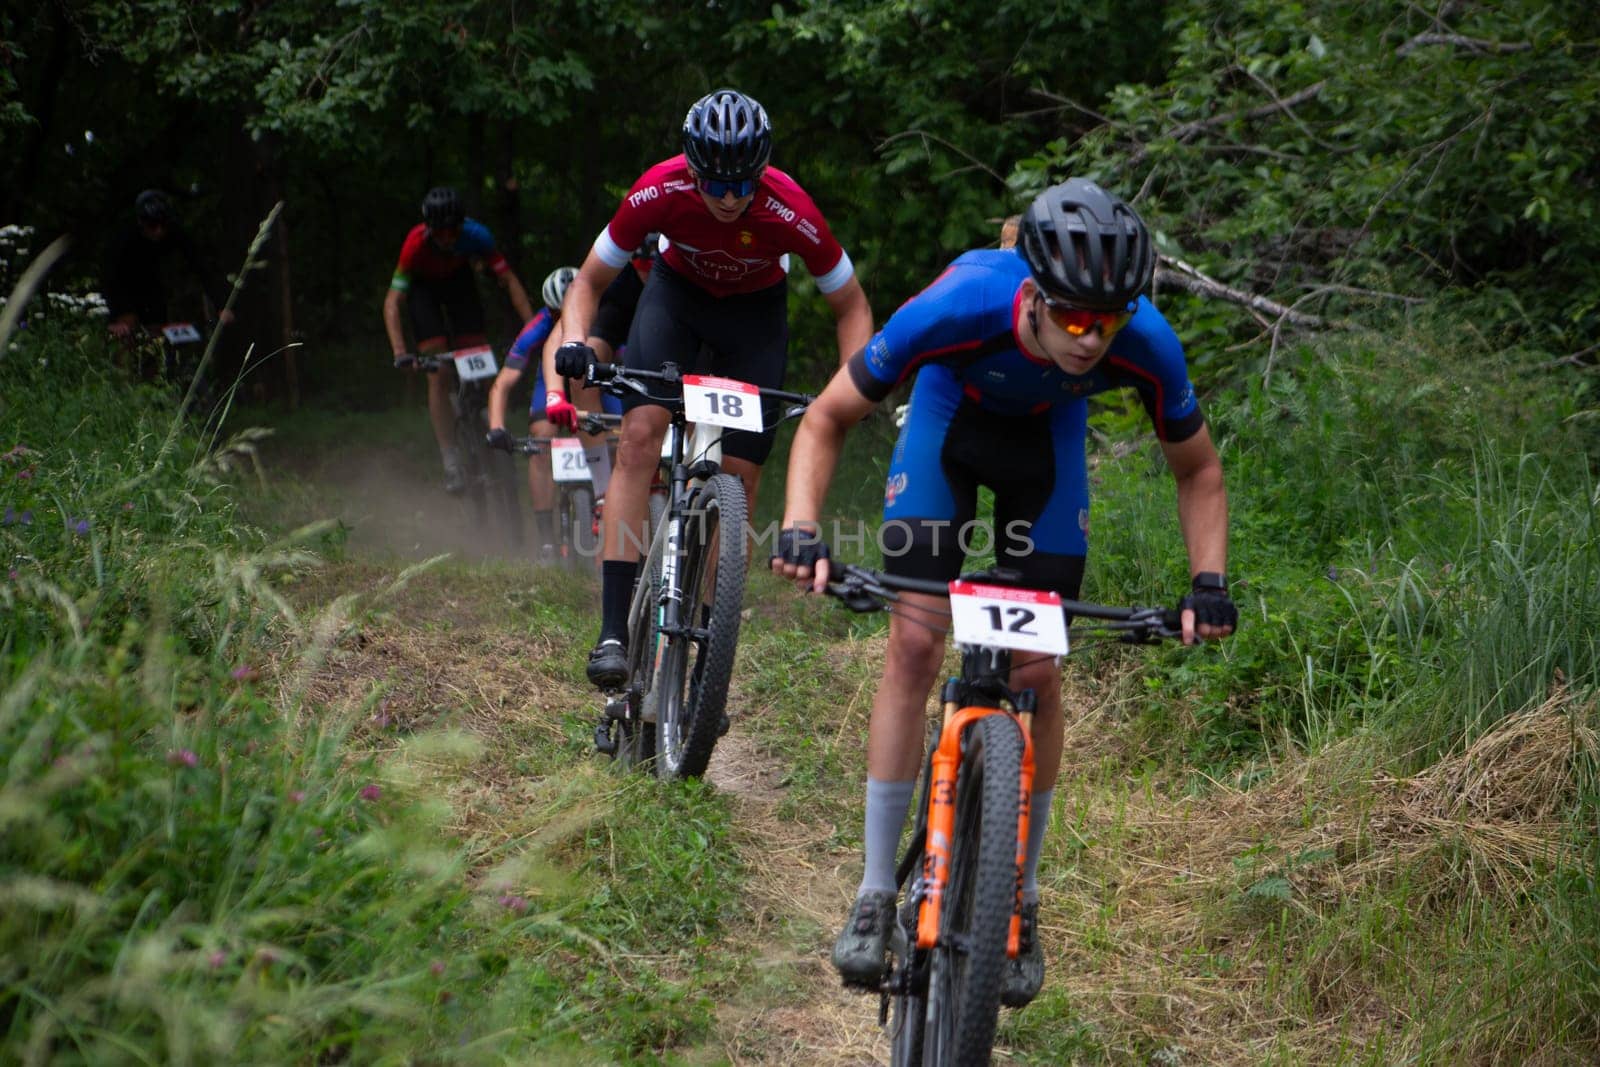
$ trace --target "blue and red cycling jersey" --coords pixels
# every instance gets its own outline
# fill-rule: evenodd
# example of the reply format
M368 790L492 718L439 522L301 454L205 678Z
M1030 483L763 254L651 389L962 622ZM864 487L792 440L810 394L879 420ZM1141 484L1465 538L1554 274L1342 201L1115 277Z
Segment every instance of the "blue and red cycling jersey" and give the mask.
M490 231L480 222L470 218L464 221L457 239L449 249L442 249L430 239L428 226L419 222L405 237L390 288L402 291L408 290L413 280L425 282L444 279L462 269L473 259L481 259L497 276L509 270L509 264L497 247Z
M1021 305L1020 283L1029 276L1025 261L1012 250L981 250L962 254L937 280L898 309L849 365L853 382L868 399L882 400L896 385L930 363L945 366L965 396L988 411L1004 414L1035 413L1112 389L1130 387L1136 389L1162 441L1182 441L1198 430L1203 420L1187 371L1182 344L1156 307L1142 296L1129 323L1114 337L1105 358L1087 375L1070 375L1050 360L1030 356L1017 341L1016 326L1028 309Z
M542 375L541 361L543 345L553 329L556 319L548 307L542 307L524 326L514 341L506 356L505 365L509 368L525 372L530 362L534 362L536 371Z

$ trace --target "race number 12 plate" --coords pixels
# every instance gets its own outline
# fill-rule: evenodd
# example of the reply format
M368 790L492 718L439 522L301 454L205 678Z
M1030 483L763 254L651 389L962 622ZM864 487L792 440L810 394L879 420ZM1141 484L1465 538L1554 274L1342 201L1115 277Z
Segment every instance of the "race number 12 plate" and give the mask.
M957 643L974 644L1054 655L1065 655L1068 651L1068 637L1059 594L958 581L949 585L953 633Z
M577 438L552 438L551 443L551 454L553 477L556 482L590 481L591 477L581 441Z
M764 428L758 387L739 381L717 377L686 375L682 379L686 418L690 421L760 433Z
M492 349L485 345L457 350L452 353L458 375L465 380L476 380L493 376L497 373L498 369Z

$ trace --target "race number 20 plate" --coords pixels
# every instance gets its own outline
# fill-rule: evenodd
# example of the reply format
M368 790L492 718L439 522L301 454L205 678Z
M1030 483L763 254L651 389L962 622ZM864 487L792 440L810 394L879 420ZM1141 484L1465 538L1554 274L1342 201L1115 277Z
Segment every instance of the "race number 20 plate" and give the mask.
M975 644L1054 655L1065 655L1068 651L1068 637L1059 594L958 581L950 583L950 600L954 638L960 644Z
M759 433L764 429L759 390L753 385L727 378L686 375L682 379L686 418L690 421Z
M476 380L493 376L497 373L498 369L492 350L488 345L455 350L452 354L458 375L465 380Z
M556 482L589 482L591 478L581 441L577 438L552 438L551 443L551 454L553 477Z

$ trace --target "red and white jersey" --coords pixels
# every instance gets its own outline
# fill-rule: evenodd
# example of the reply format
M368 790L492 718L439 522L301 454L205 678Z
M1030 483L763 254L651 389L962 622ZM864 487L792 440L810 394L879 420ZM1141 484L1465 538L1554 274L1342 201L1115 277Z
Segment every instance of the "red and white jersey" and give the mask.
M691 177L683 154L653 165L636 182L593 247L600 258L611 267L622 268L648 232L659 231L666 239L661 259L676 272L717 297L752 292L777 284L786 273L780 257L792 253L804 261L824 294L837 290L853 278L853 265L811 198L789 175L771 166L766 170L744 215L730 223L719 222L708 210Z

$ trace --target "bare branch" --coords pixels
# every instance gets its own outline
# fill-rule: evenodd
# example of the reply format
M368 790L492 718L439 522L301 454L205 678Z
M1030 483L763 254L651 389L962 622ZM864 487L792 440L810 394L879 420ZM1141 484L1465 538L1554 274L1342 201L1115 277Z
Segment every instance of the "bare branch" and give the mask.
M907 137L920 137L925 143L931 141L939 144L968 160L975 168L981 170L1004 186L1005 180L999 173L963 149L949 141L926 131L913 129L894 134L887 138L877 146L877 151L881 151L894 142Z
M1346 324L1295 310L1258 294L1254 294L1229 286L1210 277L1191 265L1162 253L1159 257L1155 280L1157 284L1171 286L1197 295L1219 299L1242 306L1252 312L1271 316L1279 322L1307 328L1324 328Z
M1503 42L1451 33L1420 33L1396 48L1396 56L1404 56L1417 49L1430 46L1450 46L1476 53L1506 54L1528 51L1533 48L1532 42Z

